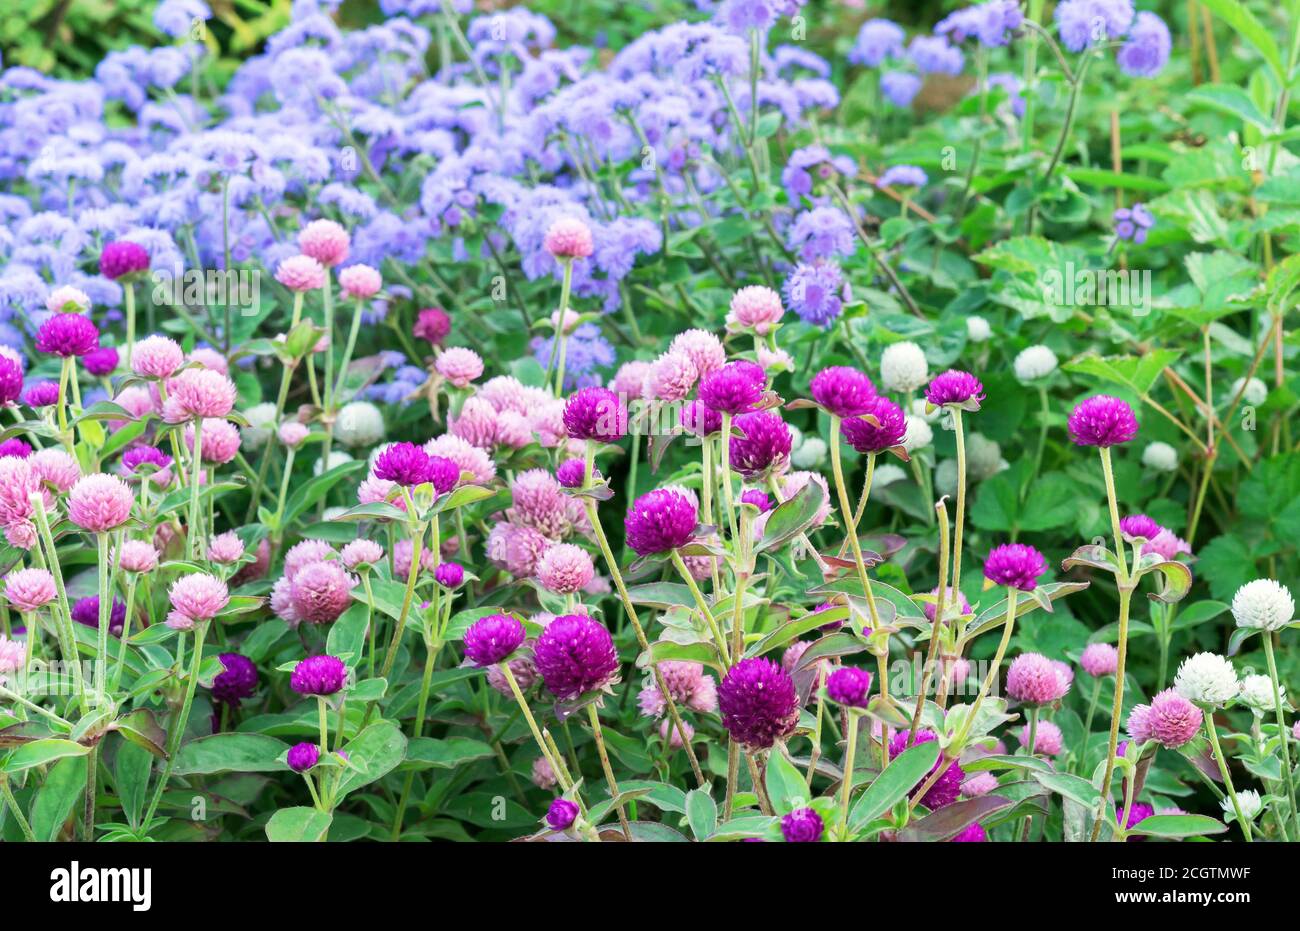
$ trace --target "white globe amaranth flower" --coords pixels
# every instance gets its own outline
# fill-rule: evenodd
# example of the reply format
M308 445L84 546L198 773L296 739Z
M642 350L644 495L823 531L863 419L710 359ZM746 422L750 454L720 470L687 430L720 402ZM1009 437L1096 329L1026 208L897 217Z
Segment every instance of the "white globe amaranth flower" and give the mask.
M384 438L386 432L382 413L378 407L366 400L349 402L339 410L334 427L335 437L344 445L350 447L369 446Z
M1056 370L1058 363L1057 357L1051 349L1043 345L1035 345L1022 350L1016 357L1013 364L1016 377L1022 382L1029 382L1044 378Z
M1178 454L1176 449L1169 444L1161 441L1155 441L1148 444L1142 453L1142 462L1146 467L1156 471L1165 472L1172 472L1176 470L1178 465Z
M1256 377L1252 377L1249 380L1240 377L1234 381L1228 394L1229 401L1237 396L1240 392L1245 403L1251 406L1258 406L1266 402L1269 392L1267 386L1262 380Z
M264 447L275 429L276 407L274 403L265 402L254 405L242 412L249 425L241 431L241 442L245 451L257 451Z
M804 443L803 433L798 427L792 426L788 427L791 439L791 448L796 449Z
M1258 579L1241 586L1234 595L1230 609L1239 627L1272 631L1276 631L1288 625L1295 617L1295 604L1288 588L1271 579Z
M972 342L981 343L987 341L991 336L991 326L985 318L973 315L966 319L968 339Z
M818 436L809 436L795 449L791 456L791 463L798 469L812 470L820 468L826 461L828 450L828 444Z
M938 423L941 418L945 418L946 413L945 409L941 407L937 407L932 410L927 410L927 402L924 397L918 397L913 400L911 404L910 409L907 413L920 418L930 424Z
M900 466L889 463L876 465L872 481L873 488L884 488L896 482L906 480L907 474Z
M1268 675L1257 674L1246 676L1241 680L1238 700L1250 708L1255 715L1261 717L1273 714L1275 709L1272 681ZM1279 682L1279 697L1285 702L1285 687Z
M1236 697L1240 688L1237 674L1230 660L1220 655L1204 652L1195 655L1183 661L1176 675L1174 685L1177 692L1189 701L1210 705L1220 705Z
M936 492L946 495L955 495L957 487L958 471L957 462L953 459L944 459L937 464L934 473L934 484Z
M353 457L345 452L335 450L330 453L328 464L328 469L333 469L345 463L353 461ZM319 458L313 465L313 474L317 476L321 475L325 471L324 464Z
M902 444L909 454L916 450L930 445L933 440L933 431L929 425L924 419L910 415L905 415L906 430Z
M929 378L928 364L923 350L915 343L908 340L889 345L883 352L880 364L881 381L888 390L904 393L914 391L926 384Z
M1262 811L1263 806L1261 797L1257 791L1252 789L1245 789L1236 791L1236 799L1244 817L1252 822ZM1225 796L1221 801L1221 806L1230 820L1235 818L1236 813L1231 797Z
M990 477L1009 466L1002 456L999 444L976 431L966 437L966 447L968 476L975 481L981 481Z

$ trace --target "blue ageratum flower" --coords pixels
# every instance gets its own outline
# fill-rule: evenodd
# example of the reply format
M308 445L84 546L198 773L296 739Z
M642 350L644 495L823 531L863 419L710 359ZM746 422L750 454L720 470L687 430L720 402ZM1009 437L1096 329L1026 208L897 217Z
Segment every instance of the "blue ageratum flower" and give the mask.
M1022 25L1024 17L1017 3L1012 0L989 0L984 3L958 10L941 20L935 27L934 34L947 36L955 43L973 37L986 47L999 47L1008 44L1012 33Z
M919 71L924 74L937 73L953 76L960 74L964 65L964 55L960 49L950 45L946 38L939 36L915 36L908 47L908 55Z
M824 179L837 174L851 176L856 173L856 166L852 158L845 156L835 156L823 145L815 144L793 151L782 174L782 181L791 204L799 204L799 198L812 194L815 173Z
M903 29L897 24L887 19L872 19L862 23L854 44L847 55L848 62L874 68L878 66L888 58L898 58L902 56L905 35Z
M616 352L595 323L588 322L579 326L566 338L565 359L565 389L570 390L603 384L601 371L612 367L616 360ZM555 348L554 337L537 337L532 342L534 357L544 369L550 365L551 355Z
M881 74L880 87L882 94L889 103L898 108L903 109L909 107L922 85L921 78L909 72L893 71Z
M928 183L928 177L925 171L917 166L907 165L897 165L889 168L876 180L876 188L884 188L896 186L903 187L922 187Z
M1078 52L1101 39L1118 39L1127 34L1135 16L1131 0L1066 0L1055 7L1054 16L1062 43L1072 52Z
M840 314L844 301L848 299L848 288L839 265L831 261L800 263L782 285L786 304L805 322L813 326L829 327Z
M805 262L821 259L828 259L837 255L850 257L856 250L855 234L851 221L842 211L835 207L823 206L799 213L788 233L788 245Z
M1117 54L1117 62L1121 71L1129 76L1147 78L1155 76L1163 69L1168 60L1171 50L1171 37L1168 28L1162 19L1153 13L1143 11L1137 14L1128 38Z

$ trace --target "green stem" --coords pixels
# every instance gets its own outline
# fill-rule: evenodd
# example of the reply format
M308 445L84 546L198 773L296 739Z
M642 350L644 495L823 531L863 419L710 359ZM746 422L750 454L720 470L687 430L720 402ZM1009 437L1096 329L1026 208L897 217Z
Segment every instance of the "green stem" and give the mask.
M845 839L852 791L853 787L858 732L859 728L859 712L851 707L848 711L848 724L846 738L846 748L841 785L841 794L838 827L838 835L841 840Z
M1133 589L1127 581L1122 581L1118 590L1120 595L1116 679L1115 692L1112 708L1106 765L1102 781L1100 802L1090 839L1095 843L1099 838L1107 804L1111 801L1111 787L1116 757L1119 727L1122 715L1126 669L1127 647L1130 604ZM1118 558L1124 559L1122 548ZM1105 455L1102 461L1109 462Z
M719 657L725 666L731 666L730 655L726 641L702 593L678 551L674 549L671 553L672 562L687 585L708 627L718 651Z
M1206 728L1216 762L1223 777L1227 790L1227 796L1230 800L1240 828L1246 841L1252 842L1252 832L1249 820L1244 817L1219 740L1216 727L1213 720L1213 708L1205 713Z
M203 656L203 646L206 635L208 622L197 624L193 631L195 638L192 661L181 710L168 741L168 754L163 773L142 823L147 829L160 802L171 774L188 721L197 685L199 672Z
M629 843L632 839L631 829L626 817L623 804L617 801L619 794L617 782L609 760L595 703L590 701L587 705L589 721L602 767L611 796L611 801L615 801L615 806L620 825Z
M1287 788L1293 828L1292 837L1300 837L1300 821L1297 821L1295 787L1289 746L1290 736L1286 726L1281 696L1281 691L1275 658L1272 632L1264 630L1262 636L1272 688L1274 707L1278 729L1278 736L1281 747L1284 777ZM1290 839L1284 830L1284 839Z
M9 784L7 777L0 775L0 794L17 822L23 835L27 842L36 843L36 838L29 823L20 808Z

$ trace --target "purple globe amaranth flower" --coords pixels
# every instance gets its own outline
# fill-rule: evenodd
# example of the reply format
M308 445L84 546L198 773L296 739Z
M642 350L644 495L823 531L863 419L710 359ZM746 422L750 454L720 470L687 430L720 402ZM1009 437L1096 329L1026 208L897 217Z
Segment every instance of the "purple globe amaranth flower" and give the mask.
M776 411L760 411L739 415L734 422L735 433L729 437L730 465L748 479L757 478L782 465L788 460L792 445L792 434L782 418Z
M810 382L810 393L814 401L832 415L845 418L866 413L872 400L876 397L876 389L867 375L857 369L846 366L835 366L820 370Z
M1038 578L1047 571L1046 561L1042 554L1033 547L1023 544L1005 544L994 548L985 560L984 569L985 577L994 583L1016 588L1022 591L1032 591L1036 586Z
M932 810L944 807L956 801L960 796L962 782L965 777L964 771L957 762L953 761L947 765L942 774L931 786L920 801ZM890 739L889 754L891 761L911 746L936 740L936 734L931 729L918 730L912 738L908 729L902 729ZM931 775L946 763L942 753L930 771ZM917 789L909 793L914 796Z
M66 358L86 355L99 347L99 332L97 327L88 317L75 313L54 313L41 325L36 338L36 348L41 352Z
M570 458L560 463L556 470L556 479L563 488L580 488L584 485L585 473L585 461L578 458ZM597 476L593 475L593 479Z
M568 829L577 819L579 812L579 808L577 804L567 799L561 798L556 798L551 803L545 817L546 824L554 831L563 831Z
M441 585L449 589L454 589L460 586L464 580L464 569L458 563L440 563L434 571L435 580Z
M112 347L101 347L81 356L81 362L88 374L97 377L102 377L112 374L117 368L119 361L118 350Z
M950 842L987 842L988 838L985 828L977 822L973 822L952 838Z
M290 684L292 689L299 694L325 696L332 695L343 689L347 676L347 667L341 659L327 654L308 657L297 664L292 673Z
M760 489L751 489L744 492L740 498L742 504L746 504L754 506L761 513L765 513L771 509L771 503L768 494Z
M33 408L41 408L53 405L57 403L59 391L58 384L53 381L36 382L28 388L23 399L26 404Z
M985 397L984 386L973 374L960 370L950 369L934 377L926 388L926 399L929 404L936 406L955 405L967 410L977 410Z
M461 470L458 464L453 460L444 456L430 455L428 480L432 485L436 494L440 495L445 494L454 489L459 482L461 474Z
M798 698L792 677L779 665L763 656L738 661L727 673L718 689L719 708L724 726L735 740L750 749L768 749L776 740L789 736L798 722Z
M841 666L831 673L826 683L827 695L832 701L845 706L862 708L866 706L872 680L871 673L858 667Z
M627 513L625 520L625 536L628 546L641 557L669 551L684 546L693 539L698 517L696 505L685 495L673 489L656 489L637 498Z
M393 443L379 455L375 462L374 473L376 478L407 487L417 486L431 481L434 468L431 456L420 446L409 442Z
M316 744L309 742L300 742L288 750L286 761L289 768L296 773L304 773L314 768L319 759L319 749Z
M1074 408L1068 419L1068 429L1071 437L1077 445L1106 448L1131 441L1138 432L1139 424L1131 407L1121 399L1106 395L1097 395L1085 399Z
M1144 514L1137 514L1124 517L1120 522L1120 528L1125 539L1129 542L1134 542L1139 539L1148 540L1154 539L1163 529L1156 521Z
M233 708L238 708L242 700L251 697L257 688L258 676L256 665L249 658L237 653L223 653L218 656L225 670L214 678L211 688L212 701L226 704Z
M24 381L24 374L22 366L17 360L7 355L0 355L0 404L8 404L17 400L22 392Z
M626 434L628 425L627 409L620 397L608 388L590 387L575 391L566 401L563 413L564 430L570 438L582 440L596 440L606 442L616 442Z
M870 403L862 416L845 418L841 423L841 435L859 454L877 454L892 448L901 446L907 431L906 416L901 406L882 396L876 396Z
M746 360L735 360L702 377L698 391L699 400L708 408L722 414L736 415L753 409L763 397L765 389L765 374L760 366Z
M805 807L795 809L783 817L781 823L782 835L786 842L794 843L803 842L819 842L824 834L824 822L820 815L812 808Z
M117 280L149 270L150 258L148 251L142 246L133 242L122 240L106 243L101 252L99 263L100 274L111 280Z
M25 441L16 437L0 442L0 459L7 456L24 459L28 458L33 452L32 447Z
M679 421L682 427L694 435L702 437L708 436L721 430L722 424L722 414L698 400L687 401L682 407L679 416Z
M1149 804L1141 802L1134 802L1128 810L1124 825L1126 830L1130 830L1141 822L1155 814L1154 807ZM1129 837L1127 841L1144 841L1145 836Z
M464 636L465 655L479 667L493 666L503 661L522 645L526 637L525 628L519 620L509 615L495 614L480 618L467 629Z
M172 457L152 446L133 446L123 453L121 459L122 466L130 473L141 473L159 471L169 468L173 462ZM154 467L147 469L141 469L148 466Z
M99 625L99 614L100 600L98 595L80 598L73 605L70 612L72 620L85 626L97 629ZM123 628L126 616L126 605L121 600L114 598L110 607L109 620L109 632L115 635L120 634Z
M611 681L618 671L619 661L612 639L607 629L597 621L585 615L562 615L550 622L537 639L534 649L534 662L547 688L560 700L567 700L602 687Z

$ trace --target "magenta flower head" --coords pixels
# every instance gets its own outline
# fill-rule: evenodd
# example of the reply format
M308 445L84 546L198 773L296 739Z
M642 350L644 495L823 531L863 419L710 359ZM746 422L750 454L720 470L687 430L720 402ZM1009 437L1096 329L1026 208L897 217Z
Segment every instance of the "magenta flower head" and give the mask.
M1080 661L1080 665L1087 674L1095 678L1116 674L1118 663L1118 652L1113 645L1106 643L1093 643L1084 648Z
M290 687L300 695L311 695L326 696L335 694L343 688L347 678L347 667L341 659L327 654L308 657L297 664L291 675Z
M952 838L950 842L987 842L988 838L986 830L979 822L973 822Z
M65 358L86 355L99 347L99 332L97 327L88 317L75 313L56 313L49 317L39 328L36 339L36 348L41 352Z
M304 773L314 768L319 759L319 747L313 742L301 742L291 747L288 752L286 760L288 767L296 773Z
M742 435L732 435L729 439L730 462L733 468L749 479L757 478L783 465L788 459L792 444L792 437L789 429L780 415L774 411L759 411L740 415L734 421L735 430Z
M841 666L831 673L827 681L827 696L833 701L844 706L861 708L866 707L872 679L871 673L858 667Z
M700 382L698 391L699 399L706 407L721 414L725 413L734 415L751 410L763 398L766 377L762 368L755 363L744 360L737 360L728 363L703 377Z
M985 577L994 583L1016 588L1022 591L1032 591L1036 586L1038 578L1046 572L1047 564L1042 554L1032 547L1024 544L1004 544L993 549L986 559L984 567Z
M551 621L537 639L534 649L534 662L548 689L560 700L571 699L604 686L612 680L618 671L618 657L608 630L597 621L585 615L562 615Z
M526 638L526 632L522 623L514 617L503 614L495 614L480 618L467 629L464 635L464 645L467 658L480 667L496 665L517 650Z
M422 447L410 442L401 442L390 445L375 459L374 476L381 480L394 482L405 487L413 487L430 482L433 470L432 458Z
M792 732L798 721L798 697L792 678L780 665L764 657L754 657L738 661L727 673L718 689L718 700L723 724L734 739L749 749L766 749Z
M435 580L445 588L450 589L458 588L463 583L465 574L462 566L453 562L440 563L434 571Z
M577 217L562 217L552 222L543 239L543 248L556 259L568 259L585 258L592 255L594 246L592 232L587 223Z
M585 462L578 458L570 458L560 463L556 470L555 476L560 485L565 488L579 488L583 485L585 474Z
M24 375L22 367L16 360L7 355L0 355L0 404L8 404L17 400L23 391Z
M290 596L294 611L299 620L315 624L331 623L339 618L351 603L351 589L357 583L337 560L324 560L311 563L299 569L294 575L291 583Z
M101 347L81 356L81 363L87 373L95 377L103 377L112 374L117 368L119 361L118 351L112 347Z
M1131 441L1137 434L1139 426L1131 406L1120 399L1106 395L1096 395L1081 402L1074 408L1068 420L1069 434L1077 445L1105 448Z
M214 576L206 573L198 572L179 577L172 585L169 591L170 602L176 612L193 622L209 621L220 613L230 602L226 583Z
M72 607L70 613L72 620L87 627L98 629L100 600L97 595L79 599ZM126 605L118 599L114 598L110 604L109 615L109 632L116 636L120 634L123 628L126 614Z
M1143 820L1154 815L1156 810L1149 803L1135 802L1128 808L1124 826L1126 830L1130 830ZM1127 838L1131 841L1140 841L1146 839L1141 836Z
M54 405L58 399L58 383L51 381L36 382L26 390L23 400L28 406L38 409Z
M824 823L822 818L814 809L805 807L795 809L783 817L781 823L782 835L786 842L816 842L820 841L824 832Z
M876 389L867 375L855 368L846 366L835 366L820 370L810 382L810 393L814 401L829 413L838 417L845 418L867 413L870 403L876 396Z
M326 284L327 274L323 264L310 256L301 254L287 258L280 262L275 272L275 279L292 292L303 293L321 288Z
M767 493L759 489L751 489L746 491L742 494L740 499L742 504L747 504L753 506L761 513L765 513L771 509L771 503Z
M33 452L32 447L25 441L17 437L13 437L0 443L0 458L8 456L23 459L30 457Z
M1125 540L1132 543L1140 539L1146 541L1154 540L1164 530L1156 521L1144 514L1136 514L1123 517L1120 522L1120 528Z
M1039 653L1023 653L1010 663L1007 675L1007 694L1013 699L1027 705L1049 705L1063 698L1071 685L1056 663Z
M451 318L441 307L431 307L420 310L413 328L413 335L417 338L425 340L434 345L440 345L450 333L451 327Z
M627 544L639 555L646 556L665 552L684 546L693 539L698 517L696 505L685 495L673 489L657 489L638 497L626 514L625 531Z
M950 369L936 376L926 388L926 401L936 407L950 405L973 411L978 410L985 397L984 386L973 374L963 371Z
M707 406L699 400L692 400L687 402L682 406L679 416L679 422L684 429L693 434L700 437L708 436L719 431L722 425L722 418L720 413Z
M1167 689L1153 698L1145 713L1144 722L1149 739L1158 743L1166 749L1178 749L1191 741L1199 733L1203 720L1203 711L1193 703L1181 695L1174 689ZM1133 714L1138 714L1138 706L1133 709Z
M117 528L129 519L134 496L129 486L119 477L104 473L96 473L79 478L68 495L68 514L73 523L82 529L91 532L104 532Z
M628 419L627 410L619 396L609 389L598 387L587 387L574 392L566 401L563 413L563 422L566 433L570 438L582 440L597 440L605 442L616 442L627 433Z
M454 460L443 456L429 455L429 481L438 495L446 494L455 488L460 479L461 469Z
M961 786L966 774L955 760L949 765L921 799L922 804L933 810L944 807L955 802L960 796ZM896 733L890 740L889 753L891 761L911 746L936 740L936 735L933 730L925 729L917 731L911 740L909 730L905 728ZM931 775L945 763L942 753L930 771Z
M48 570L35 568L13 570L5 579L5 599L19 612L29 612L37 610L53 601L57 595L55 579Z
M233 708L239 708L241 700L252 697L258 685L258 676L256 666L249 658L237 653L223 653L218 656L224 670L214 678L211 689L212 699L216 702L226 704Z
M551 803L545 818L546 823L553 831L563 831L571 827L576 820L579 813L579 806L566 798L556 798Z
M902 445L907 431L906 417L902 408L887 397L877 396L870 400L862 416L848 417L841 422L840 430L844 439L860 454L876 454Z
M150 256L146 249L137 243L124 240L118 240L105 244L100 256L99 267L101 275L111 280L118 280L144 272L150 267Z

